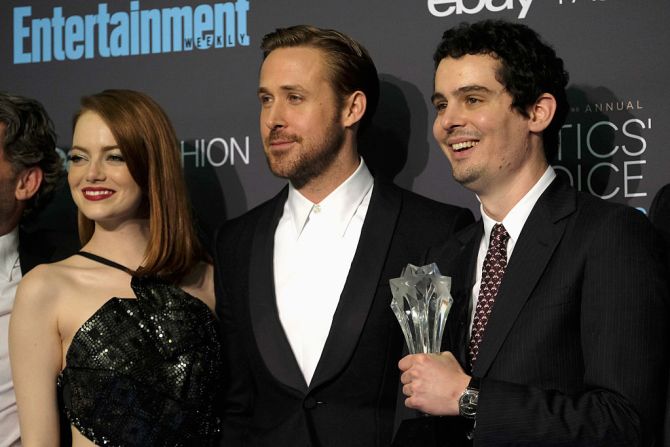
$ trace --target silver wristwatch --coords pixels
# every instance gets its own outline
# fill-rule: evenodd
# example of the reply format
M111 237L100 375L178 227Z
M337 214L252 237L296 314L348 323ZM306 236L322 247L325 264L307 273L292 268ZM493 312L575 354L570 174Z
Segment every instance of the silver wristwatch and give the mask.
M477 413L477 409L479 393L479 380L473 377L465 390L459 399L459 412L460 416L470 419L475 419Z

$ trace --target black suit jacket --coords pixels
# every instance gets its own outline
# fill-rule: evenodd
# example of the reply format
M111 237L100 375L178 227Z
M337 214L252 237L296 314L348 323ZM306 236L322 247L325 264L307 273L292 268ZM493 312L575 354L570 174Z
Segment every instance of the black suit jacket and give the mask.
M388 184L376 181L357 249L319 362L310 385L306 383L295 359L278 317L273 282L273 254L274 234L287 197L287 187L272 199L239 218L225 224L218 232L215 244L217 299L217 312L222 321L227 349L227 392L222 446L387 446L391 440L398 379L398 364L404 342L397 322L389 306L391 298L389 279L399 276L406 263L419 263L428 247L445 242L452 233L473 221L470 211L430 200Z
M661 244L646 217L632 208L607 202L574 190L557 178L539 199L525 224L512 254L489 320L472 375L482 378L474 439L474 445L527 445L618 446L657 445L662 420L668 373L668 286L663 268ZM481 221L459 233L455 240L428 256L437 259L443 273L453 275L454 308L447 324L446 348L453 351L462 365L466 365L466 351L477 250L483 233Z

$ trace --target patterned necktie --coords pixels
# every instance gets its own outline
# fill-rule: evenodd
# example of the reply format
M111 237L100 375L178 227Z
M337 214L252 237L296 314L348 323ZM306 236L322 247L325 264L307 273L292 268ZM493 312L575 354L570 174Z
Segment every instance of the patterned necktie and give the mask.
M482 275L480 288L472 329L469 346L469 357L471 366L475 364L479 351L479 347L483 339L484 332L500 285L507 265L507 251L506 247L509 235L502 224L495 224L491 233L489 247L485 257L482 269Z

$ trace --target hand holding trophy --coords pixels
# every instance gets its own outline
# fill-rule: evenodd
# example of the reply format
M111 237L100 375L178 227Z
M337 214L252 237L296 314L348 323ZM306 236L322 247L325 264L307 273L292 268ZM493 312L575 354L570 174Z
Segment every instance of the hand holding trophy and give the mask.
M432 264L420 267L409 264L403 269L401 276L390 280L390 285L393 297L390 305L400 325L408 347L411 354L424 353L439 353L446 320L454 299L450 295L451 277L441 275L436 264Z
M425 266L419 267L409 264L402 270L401 277L389 280L393 297L390 305L402 329L410 354L440 354L443 333L447 317L453 302L450 292L451 278L440 274L437 264L433 263ZM404 420L394 439L393 447L415 447L419 438L424 446L440 446L444 440L438 429L437 419L426 414L420 416Z

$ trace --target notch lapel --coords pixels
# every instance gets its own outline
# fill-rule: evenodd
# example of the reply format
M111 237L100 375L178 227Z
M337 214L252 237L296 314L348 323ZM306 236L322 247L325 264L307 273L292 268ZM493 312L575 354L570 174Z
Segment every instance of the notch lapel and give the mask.
M353 352L360 336L376 293L401 207L400 194L390 186L375 182L370 203L353 260L337 307L333 319L330 331L309 388L314 388L329 380L343 369Z
M473 371L473 375L479 377L485 376L522 308L530 296L551 258L565 231L566 222L564 218L576 210L576 196L574 191L569 188L557 177L539 199L525 223L510 259L492 311Z
M249 271L249 303L250 317L257 346L261 356L266 366L273 376L286 385L303 393L307 392L307 385L289 343L280 321L276 301L274 285L273 258L275 230L282 215L288 192L287 186L273 199L273 203L259 219L257 223L252 243Z
M446 322L445 334L442 345L442 351L449 350L466 370L467 361L465 348L467 343L470 314L470 304L471 292L475 279L474 275L477 255L480 240L483 233L483 225L481 219L460 232L434 255L430 251L426 263L436 261L442 274L452 277L451 295L454 301Z
M471 299L472 291L476 278L475 272L476 266L476 262L481 238L484 232L483 223L480 219L467 234L463 234L459 239L462 245L462 253L458 258L459 261L456 267L454 275L463 279L457 283L459 287L455 288L454 305L456 312L453 316L456 323L452 326L455 333L453 334L454 348L457 352L452 352L467 371L469 368L469 363L467 357L467 346L469 339L469 325L471 314L472 303ZM457 298L459 301L457 307Z

